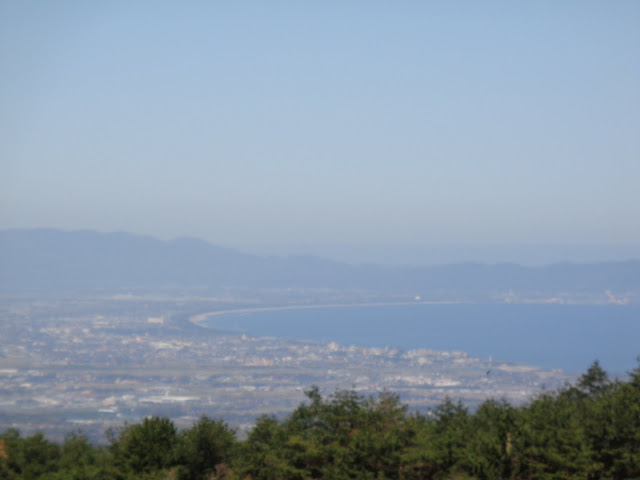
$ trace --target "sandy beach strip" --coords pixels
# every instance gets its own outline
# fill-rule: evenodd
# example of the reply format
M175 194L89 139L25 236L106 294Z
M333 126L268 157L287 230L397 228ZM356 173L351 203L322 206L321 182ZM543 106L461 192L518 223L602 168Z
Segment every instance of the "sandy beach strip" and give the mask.
M205 322L208 318L218 316L233 314L248 314L260 312L275 311L340 308L355 307L401 306L420 305L434 305L453 304L464 303L457 301L410 301L408 302L379 302L359 303L337 304L320 304L298 305L289 305L262 307L256 307L221 310L202 313L189 317L189 321L194 324L201 327L207 327Z

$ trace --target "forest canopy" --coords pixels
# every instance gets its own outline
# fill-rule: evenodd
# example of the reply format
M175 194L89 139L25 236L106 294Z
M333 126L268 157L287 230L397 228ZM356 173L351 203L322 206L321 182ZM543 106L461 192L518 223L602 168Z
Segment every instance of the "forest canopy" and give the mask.
M0 434L0 479L104 479L189 479L444 479L640 479L640 357L638 365L625 380L612 380L596 361L574 384L555 392L542 392L525 405L515 406L503 400L487 400L471 413L462 403L447 399L427 414L411 413L395 394L385 391L374 397L365 397L353 391L340 391L324 398L315 386L306 393L308 399L283 420L268 416L260 417L243 441L224 421L202 417L190 428L179 431L169 418L151 417L109 433L109 445L94 446L80 433L70 434L62 444L49 441L40 433L24 437L14 428Z

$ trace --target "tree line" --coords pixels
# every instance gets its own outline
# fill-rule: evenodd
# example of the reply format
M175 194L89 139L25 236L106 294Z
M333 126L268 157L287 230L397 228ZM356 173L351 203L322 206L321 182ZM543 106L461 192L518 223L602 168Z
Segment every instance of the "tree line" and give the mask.
M24 437L14 428L0 434L0 479L86 480L91 479L114 480L143 479L153 480L362 479L440 479L444 480L499 479L640 479L640 356L638 365L625 380L611 380L596 361L574 384L553 392L542 392L525 405L515 406L504 400L487 400L472 413L460 402L447 399L427 414L411 413L395 394L385 391L374 397L365 397L353 391L341 391L324 398L315 386L306 393L308 399L282 421L268 415L260 417L242 441L224 421L202 417L188 429L179 431L169 418L153 417L108 432L109 444L94 446L80 433L71 434L62 444L49 441L40 433Z

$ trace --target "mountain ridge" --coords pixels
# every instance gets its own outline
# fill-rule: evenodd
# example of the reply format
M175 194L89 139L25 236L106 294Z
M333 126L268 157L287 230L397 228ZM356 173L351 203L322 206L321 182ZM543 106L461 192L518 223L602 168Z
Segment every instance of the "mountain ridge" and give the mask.
M640 260L588 263L563 262L539 267L524 266L513 263L486 264L471 262L429 266L406 266L354 265L310 255L262 257L215 245L197 238L183 237L165 241L149 236L124 232L104 233L89 230L67 231L45 228L0 230L0 292L87 290L104 289L178 287L315 288L329 288L339 290L355 290L359 289L397 293L416 292L425 293L444 292L466 294L486 294L512 290L553 294L564 293L585 294L609 290L617 292L640 292Z

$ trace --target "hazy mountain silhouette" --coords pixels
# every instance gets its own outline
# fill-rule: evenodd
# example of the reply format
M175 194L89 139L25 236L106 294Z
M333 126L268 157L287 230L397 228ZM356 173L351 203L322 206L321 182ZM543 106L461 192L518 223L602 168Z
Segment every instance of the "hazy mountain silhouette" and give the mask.
M484 295L488 293L515 291L522 292L589 293L611 290L615 292L637 292L640 288L640 260L591 264L561 263L543 267L526 267L513 264L488 265L471 263L426 267L392 267L352 265L311 256L263 257L241 253L233 249L217 247L201 240L184 238L168 241L126 233L100 233L92 231L63 231L48 229L0 231L0 291L10 293L33 291L76 291L115 290L138 287L147 288L170 287L231 287L367 289L393 293L455 292Z

